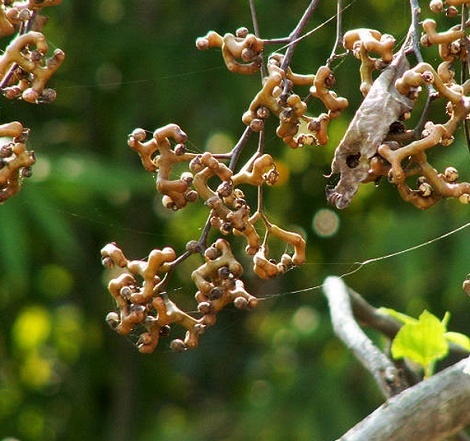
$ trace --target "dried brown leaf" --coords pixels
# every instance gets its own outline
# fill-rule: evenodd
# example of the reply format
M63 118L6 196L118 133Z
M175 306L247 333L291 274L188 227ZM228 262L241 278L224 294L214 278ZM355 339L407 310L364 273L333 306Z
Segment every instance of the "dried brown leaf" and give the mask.
M328 187L326 191L328 201L340 209L347 207L357 191L359 184L367 177L370 166L370 159L376 154L377 150L389 131L390 125L399 119L400 115L411 110L413 103L411 99L400 94L395 87L395 81L402 76L405 71L409 69L409 64L403 52L399 52L391 63L379 76L374 82L372 87L356 113L339 145L336 149L331 168L331 175L340 173L340 180L334 188Z

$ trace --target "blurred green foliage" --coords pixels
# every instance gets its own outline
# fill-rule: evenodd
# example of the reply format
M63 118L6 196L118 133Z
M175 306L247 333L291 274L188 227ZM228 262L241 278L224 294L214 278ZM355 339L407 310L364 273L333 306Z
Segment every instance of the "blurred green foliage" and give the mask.
M213 144L234 143L243 130L241 116L259 86L259 77L238 77L225 70L219 51L197 52L194 40L211 29L224 33L243 25L252 27L247 0L208 0L200 3L175 0L70 0L46 11L50 18L45 31L52 48L61 47L68 57L51 84L59 93L56 103L39 107L1 100L2 122L19 119L32 130L30 141L39 158L32 177L18 195L0 207L0 437L14 436L22 441L129 440L328 440L338 436L382 403L373 382L332 333L324 299L317 287L328 274L342 274L358 267L358 262L399 251L429 240L468 222L468 208L451 199L423 213L402 202L390 184L364 186L348 210L334 214L327 206L323 193L333 152L359 102L357 61L349 58L336 67L338 93L352 101L345 115L331 125L329 146L291 151L274 136L267 139L267 150L276 157L290 180L266 192L267 214L281 224L303 230L308 238L308 262L278 280L262 283L248 277L247 284L251 293L267 298L256 311L245 313L229 309L221 314L217 324L202 337L199 349L178 355L168 351L164 343L150 356L140 355L129 342L109 330L103 318L114 305L106 291L99 256L101 246L115 240L131 258L144 258L152 248L169 245L181 252L186 241L197 237L207 212L199 205L170 216L160 205L151 176L143 171L137 156L126 147L126 135L137 126L150 130L175 121L189 134L189 146L198 152ZM372 303L417 316L426 308L441 317L446 309L453 313L453 330L469 334L468 299L460 289L470 261L469 229L441 241L365 266L345 281ZM356 0L343 15L344 28L373 27L394 34L399 41L406 33L409 21L408 2ZM262 37L273 38L288 35L305 9L307 1L256 0ZM327 59L334 41L334 20L299 45L292 68L303 73L313 72ZM451 148L431 153L434 166L457 166L463 179L470 179L468 149L461 138ZM194 289L188 277L192 263L188 260L173 283L173 299L192 309ZM335 13L335 2L323 1L308 29L318 26ZM326 214L337 225L327 234L311 226Z

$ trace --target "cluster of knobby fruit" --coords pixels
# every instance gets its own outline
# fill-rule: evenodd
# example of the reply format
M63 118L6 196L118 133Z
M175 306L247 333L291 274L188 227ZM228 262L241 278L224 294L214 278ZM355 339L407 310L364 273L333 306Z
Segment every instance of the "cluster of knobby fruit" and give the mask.
M340 180L334 188L327 188L327 200L338 208L346 208L361 183L378 182L383 175L396 186L403 199L422 209L428 208L443 198L455 197L463 203L470 202L470 183L459 181L459 172L450 165L441 174L428 163L425 150L439 144L445 146L452 142L454 132L470 111L470 102L467 96L470 83L458 84L454 77L453 64L467 59L467 37L459 24L444 32L437 32L435 20L427 19L422 22L424 33L421 39L421 46L438 45L442 62L436 70L425 62L410 68L406 55L412 45L395 50L395 37L372 29L357 29L346 32L343 38L343 47L361 61L360 69L361 89L364 99L341 142L336 149L332 165L332 174L340 174ZM315 74L304 75L293 73L289 67L283 64L284 56L274 52L267 60L267 72L262 87L241 119L254 131L262 130L266 118L272 113L280 119L276 133L285 143L294 148L306 145L322 145L328 143L327 128L330 120L339 116L349 103L330 89L336 80L329 66L321 66ZM226 65L231 71L246 74L257 72L261 65L263 41L241 27L235 34L220 35L213 31L197 40L196 45L201 50L220 46ZM428 123L414 130L407 130L403 122L408 119L423 86L427 88L431 99L444 98L447 103L446 110L450 120L444 124ZM465 0L433 1L429 5L433 12L444 12L450 18L458 14L457 6L469 3ZM306 114L308 101L313 98L321 99L328 111L314 118ZM296 86L310 86L310 93L304 100L292 89ZM412 190L406 181L408 177L417 175L417 188ZM383 72L374 80L375 71Z
M405 53L414 50L411 44L394 53L395 39L389 35L383 35L376 30L364 29L346 32L342 44L360 60L361 91L365 97L336 151L332 166L332 174L340 174L340 179L336 187L327 189L328 200L338 208L343 208L348 205L361 183L378 182L383 175L396 186L402 198L421 209L426 209L444 198L456 198L464 204L470 203L470 183L459 181L459 173L452 165L439 172L429 164L425 150L439 145L448 147L454 140L453 135L461 123L467 118L470 111L470 80L458 84L454 74L454 63L463 62L466 67L468 39L460 24L444 32L438 32L436 22L430 18L420 22L424 31L418 44L423 48L434 45L438 46L441 62L436 69L428 63L420 62L411 69ZM443 110L448 116L447 122L440 124L429 121L412 130L406 128L405 121L409 118L420 93L424 88L428 94L428 102L442 98L446 104ZM445 12L448 17L456 16L456 7L469 1L446 1L446 7L442 1L433 0L429 6L433 12ZM416 178L415 189L411 188L407 180L410 176ZM373 71L385 68L382 72L374 81ZM372 58L371 53L377 54L380 58Z
M122 274L110 281L109 288L119 310L108 315L109 324L123 335L142 329L137 345L141 352L152 352L171 323L179 323L187 329L185 340L173 340L171 347L181 350L196 346L200 334L215 321L216 312L231 302L240 308L250 308L257 304L257 299L247 293L241 280L242 268L233 255L228 241L220 238L207 247L208 228L217 228L222 235L244 236L247 243L246 252L253 260L253 271L261 278L274 277L305 261L305 241L299 234L282 229L268 220L262 208L260 189L265 184L274 185L279 177L273 158L259 149L240 170L235 171L238 145L227 154L197 154L186 151L187 135L175 123L156 129L149 140L144 129L136 129L129 135L128 145L139 154L145 170L156 174L156 186L165 207L176 211L200 198L210 210L209 221L201 240L189 242L185 253L178 257L173 249L153 250L147 261L128 261L114 243L101 249L104 266L122 268ZM340 174L339 183L333 188L327 188L327 199L338 208L347 207L361 183L377 181L384 175L396 186L403 198L421 208L426 208L444 197L458 197L464 204L470 200L470 184L458 181L458 172L450 166L441 174L428 164L424 150L438 144L449 145L458 125L470 112L470 103L466 97L467 83L457 85L452 74L452 64L466 57L465 34L459 27L439 34L433 21L424 20L422 45L438 44L443 62L436 72L430 65L422 63L410 69L406 54L416 46L409 43L396 51L393 36L370 29L357 29L344 34L343 47L360 60L361 89L364 99L336 151L332 164L332 174ZM330 120L338 117L348 105L347 99L338 96L332 89L335 79L329 65L321 66L315 74L300 75L290 69L287 54L271 53L263 67L264 41L241 27L233 34L220 35L213 31L196 40L198 50L220 47L226 67L234 73L252 74L261 70L265 73L261 88L242 117L249 133L263 131L267 117L274 115L279 121L276 133L291 148L309 145L322 145L328 142L327 128ZM205 262L191 274L197 288L196 299L201 317L196 319L183 312L167 297L168 277L174 267L191 254L200 254ZM427 123L421 130L407 130L403 123L412 109L422 86L432 90L433 98L446 98L449 121L444 124ZM293 254L284 253L277 262L269 256L268 239L274 237L293 247ZM254 214L240 186L246 184L258 187L257 209ZM320 99L327 110L316 117L307 116L307 105L311 99ZM178 177L172 177L174 165L187 162L189 169ZM419 175L417 191L410 189L405 181L411 175ZM306 85L310 93L303 100L294 89ZM262 239L254 225L260 221L265 234ZM374 79L374 71L382 72Z
M344 98L338 96L332 89L335 83L335 78L331 69L327 66L321 66L315 74L299 74L292 72L289 66L284 66L285 55L278 53L273 53L267 58L267 74L263 81L262 89L256 95L242 118L243 122L256 132L260 131L264 126L264 121L273 113L279 120L279 125L276 131L277 135L288 145L293 148L309 145L323 145L328 142L327 129L330 120L338 117L348 105L348 101ZM240 28L233 34L228 33L222 36L212 30L205 36L197 39L196 43L197 49L204 50L214 47L220 47L227 68L233 72L244 74L251 74L259 71L262 61L261 57L264 45L263 40L248 32L247 28ZM313 98L321 100L326 108L326 112L314 117L306 115L307 101ZM295 86L309 86L309 93L307 97L303 99L293 90Z
M186 338L173 340L169 346L176 351L197 346L199 335L209 326L215 324L217 312L230 303L241 309L252 309L258 300L247 292L241 279L243 268L234 256L228 241L220 237L207 247L206 234L202 240L189 242L183 255L178 257L172 248L154 249L144 261L129 261L114 243L108 244L101 250L102 262L107 268L120 267L123 272L109 282L109 289L116 302L117 311L108 314L107 321L119 334L126 335L141 330L136 345L141 353L153 352L161 336L168 334L170 324L175 323L186 328ZM128 140L129 146L138 153L146 171L157 173L156 185L164 206L173 210L181 209L200 198L210 210L207 228L215 228L224 236L243 236L247 243L245 251L253 260L253 270L261 278L271 278L283 273L293 266L302 264L305 260L305 240L297 233L285 230L270 222L259 207L253 214L240 185L250 185L260 188L263 184L274 185L279 177L272 156L257 152L236 174L226 163L228 156L208 153L198 154L187 152L185 145L187 136L177 124L169 124L156 130L148 141L144 129L136 129L130 134ZM197 289L195 296L200 316L198 320L179 309L168 297L166 289L169 273L183 259L197 253L203 257L203 263L192 272L192 279ZM293 254L284 253L278 262L269 257L268 241L271 237L281 240L293 248ZM188 163L189 170L174 178L171 173L175 165L183 162ZM261 221L265 227L262 239L254 225Z
M18 98L31 103L48 103L54 101L56 94L54 90L46 87L47 82L61 64L65 57L64 51L56 49L50 58L46 58L48 47L45 36L41 32L42 28L46 22L46 18L40 13L42 8L60 4L62 0L32 0L14 1L2 0L0 4L0 37L13 37L0 56L0 91L7 99L14 99ZM0 136L11 139L0 147L0 204L20 190L23 178L31 176L32 172L31 168L35 161L34 152L27 149L25 145L28 131L18 121L0 125Z
M258 191L257 210L253 213L240 185L249 185L260 188L265 184L274 185L279 177L273 157L258 150L236 173L235 165L227 164L234 156L235 148L231 153L218 155L208 152L197 154L188 152L185 147L187 136L177 124L170 124L156 130L148 141L145 129L136 129L129 136L128 145L139 154L145 170L157 174L156 185L164 206L176 211L200 198L210 210L208 227L218 229L222 235L243 236L247 243L245 251L253 259L253 272L263 279L272 278L305 261L305 240L298 233L285 230L270 222L263 210ZM231 302L238 308L253 308L258 300L247 292L241 279L243 268L235 258L227 240L220 238L208 247L203 240L188 242L185 255L177 257L173 249L153 250L147 261L128 261L114 243L102 248L103 265L111 267L116 265L124 269L122 274L109 282L109 289L116 302L118 311L108 314L108 322L118 333L126 335L139 328L143 330L137 342L139 350L146 353L154 350L162 334L166 334L171 323L179 323L187 329L185 340L174 339L170 347L180 350L197 346L199 334L215 323L217 312ZM260 132L271 112L280 119L276 134L292 147L315 144L326 144L328 121L337 117L348 104L346 99L338 97L331 89L335 78L328 67L322 66L316 75L299 75L282 66L284 56L274 52L267 61L267 74L260 91L254 98L242 119L251 132ZM241 27L236 33L222 36L212 31L195 42L200 50L220 46L226 66L231 72L250 74L260 71L264 42ZM169 271L189 254L200 254L204 261L191 275L197 289L195 297L201 317L196 319L181 311L169 299L165 289ZM293 90L294 86L310 85L310 98L319 98L328 110L315 118L306 115L307 105ZM292 253L284 253L277 261L270 256L268 240L272 238L282 241L293 249ZM171 175L174 165L186 162L190 169L174 179ZM150 265L153 254L167 257L161 265ZM302 121L308 128L308 133L298 133ZM261 238L255 225L260 222L265 235ZM140 287L135 276L143 279Z

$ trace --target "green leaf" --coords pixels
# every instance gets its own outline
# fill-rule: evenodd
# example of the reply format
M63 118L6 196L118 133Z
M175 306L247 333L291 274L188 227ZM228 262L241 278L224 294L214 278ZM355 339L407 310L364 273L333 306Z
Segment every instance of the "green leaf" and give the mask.
M437 360L442 358L448 354L448 341L445 336L446 332L446 327L436 316L425 310L420 316L417 322L413 323L406 323L397 334L392 344L391 350L393 358L408 358L421 366L427 371L432 364Z
M445 336L446 340L464 348L465 349L470 352L470 338L463 334L455 332L446 332L444 336Z
M447 325L450 319L451 315L452 314L448 311L447 310L441 322L446 329L447 329Z

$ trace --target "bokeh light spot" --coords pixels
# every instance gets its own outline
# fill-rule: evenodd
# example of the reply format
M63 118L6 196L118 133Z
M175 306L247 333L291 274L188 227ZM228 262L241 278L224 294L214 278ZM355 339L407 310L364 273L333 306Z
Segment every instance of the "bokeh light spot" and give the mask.
M318 236L323 237L330 237L336 234L339 228L340 222L339 216L334 211L329 209L324 208L317 211L314 216L312 222L312 229Z

